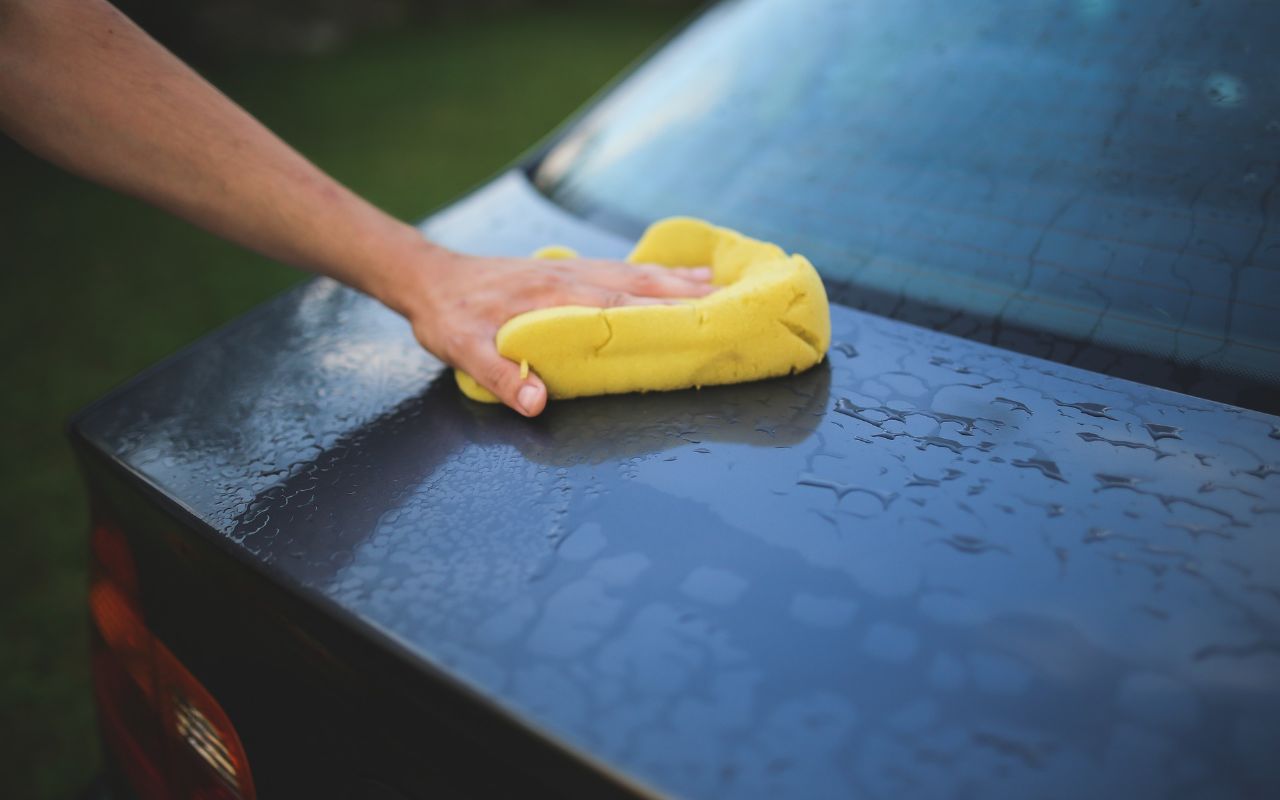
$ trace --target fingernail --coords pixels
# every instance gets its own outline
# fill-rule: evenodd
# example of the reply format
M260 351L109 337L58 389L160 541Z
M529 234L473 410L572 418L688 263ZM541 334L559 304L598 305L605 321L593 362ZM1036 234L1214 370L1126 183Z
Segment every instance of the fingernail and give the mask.
M538 388L532 384L526 384L518 392L517 400L522 409L528 413L533 413L540 393Z
M696 278L708 280L713 277L713 270L709 267L699 267L691 269L692 276Z

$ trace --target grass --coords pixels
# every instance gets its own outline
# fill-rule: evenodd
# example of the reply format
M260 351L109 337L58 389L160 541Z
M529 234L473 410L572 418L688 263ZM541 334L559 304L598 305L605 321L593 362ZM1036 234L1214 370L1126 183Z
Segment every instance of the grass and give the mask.
M154 361L299 280L301 275L210 237L162 213L60 173L0 138L0 240L4 247L0 272L0 326L7 349L0 434L7 446L0 467L0 524L0 725L0 797L69 797L85 786L99 762L88 685L85 598L87 513L61 425L73 411ZM398 217L415 220L500 168L549 130L685 13L669 7L592 6L473 19L365 39L335 55L254 59L209 77L322 167Z

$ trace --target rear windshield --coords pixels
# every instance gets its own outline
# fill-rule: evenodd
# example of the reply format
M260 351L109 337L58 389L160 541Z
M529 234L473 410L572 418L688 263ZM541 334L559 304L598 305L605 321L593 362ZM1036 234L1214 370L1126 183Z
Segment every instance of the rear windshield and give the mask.
M1063 340L1087 342L1181 366L1203 384L1220 374L1258 383L1272 397L1280 374L1280 3L1263 0L1037 0L1028 2L931 0L740 0L723 4L702 17L588 114L542 161L535 180L555 201L582 215L633 233L646 221L672 214L699 215L810 256L838 298L889 297L990 322ZM1042 355L1071 361L1051 343Z

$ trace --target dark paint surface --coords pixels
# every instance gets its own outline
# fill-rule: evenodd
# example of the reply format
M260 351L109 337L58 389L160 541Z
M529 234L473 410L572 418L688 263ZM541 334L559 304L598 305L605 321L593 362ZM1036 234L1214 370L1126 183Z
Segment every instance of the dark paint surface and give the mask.
M537 169L537 182L566 208L630 234L659 216L692 213L806 254L849 305L1037 356L1276 414L1280 409L1280 170L1280 4L1266 1L1050 0L1012 3L999 0L736 0L719 4L622 83L563 137Z
M660 792L707 797L1218 795L1276 796L1280 783L1280 420L1058 365L835 306L829 362L803 375L731 388L557 402L536 422L461 398L448 371L416 346L404 322L365 297L320 279L279 298L108 398L79 420L79 430L263 564L281 582L340 604L533 725ZM429 234L455 247L515 255L555 241L597 256L624 253L622 243L553 208L513 172L427 222Z

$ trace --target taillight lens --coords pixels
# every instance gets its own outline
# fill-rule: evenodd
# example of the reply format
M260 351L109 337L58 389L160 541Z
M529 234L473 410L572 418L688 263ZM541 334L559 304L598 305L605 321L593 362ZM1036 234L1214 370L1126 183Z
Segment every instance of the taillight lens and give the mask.
M92 557L89 602L93 624L92 651L93 684L104 740L140 800L159 798L198 798L202 800L254 800L255 793L246 755L234 728L220 705L196 678L146 627L139 602L136 572L127 541L118 530L98 525L92 532Z

